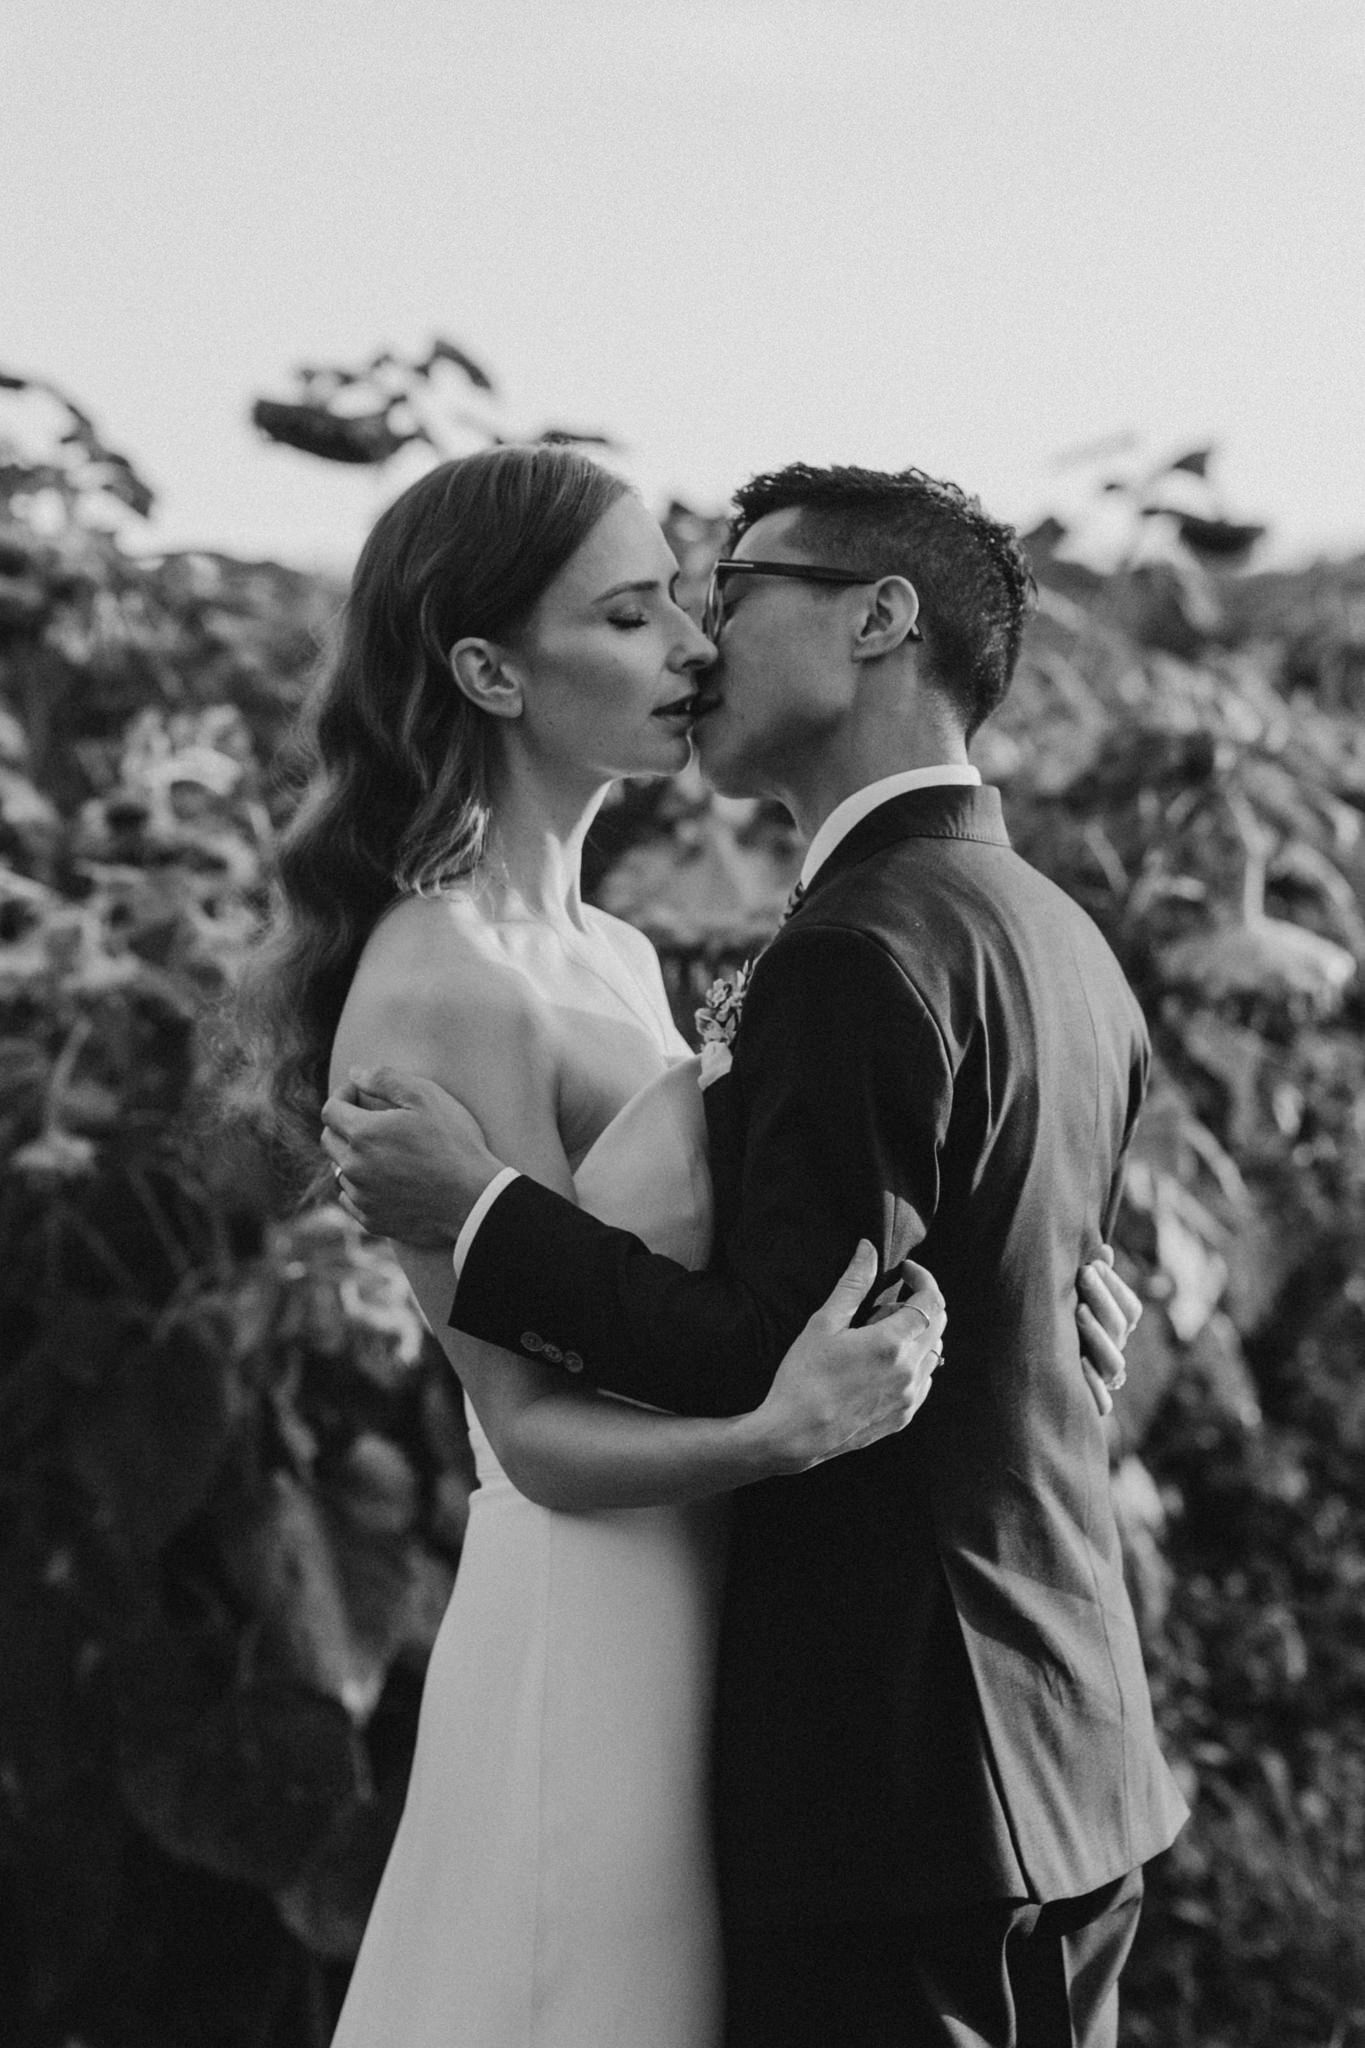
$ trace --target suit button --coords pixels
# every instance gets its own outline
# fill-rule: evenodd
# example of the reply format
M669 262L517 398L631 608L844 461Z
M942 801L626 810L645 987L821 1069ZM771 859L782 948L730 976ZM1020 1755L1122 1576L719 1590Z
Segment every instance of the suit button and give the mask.
M571 1350L563 1354L563 1362L567 1370L574 1373L580 1373L584 1368L584 1362L580 1354L575 1351Z
M541 1353L545 1348L545 1341L534 1331L528 1330L523 1332L519 1341L522 1349L534 1355Z
M553 1364L563 1364L564 1354L558 1347L551 1343L545 1342L542 1347L542 1354L547 1361Z

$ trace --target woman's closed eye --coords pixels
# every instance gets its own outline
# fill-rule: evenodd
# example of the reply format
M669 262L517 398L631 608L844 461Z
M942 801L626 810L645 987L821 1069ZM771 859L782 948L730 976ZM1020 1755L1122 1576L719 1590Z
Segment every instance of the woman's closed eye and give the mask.
M648 614L640 611L609 615L609 623L618 628L633 629L646 626L650 623Z

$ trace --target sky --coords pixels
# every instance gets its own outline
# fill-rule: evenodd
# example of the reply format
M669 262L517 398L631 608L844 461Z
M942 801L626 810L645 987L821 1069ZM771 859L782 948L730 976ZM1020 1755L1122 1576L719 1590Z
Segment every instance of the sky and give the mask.
M645 496L717 506L740 477L794 459L922 467L980 492L991 511L1024 524L1079 502L1094 473L1060 458L1119 432L1136 436L1135 462L1215 440L1220 490L1235 517L1267 519L1278 559L1365 547L1365 7L1355 0L562 0L8 0L0 44L0 368L53 377L147 473L161 495L149 541L343 566L402 476L328 467L260 442L246 417L255 395L288 396L293 366L422 349L436 332L462 343L498 376L502 431L526 434L551 421L610 429Z

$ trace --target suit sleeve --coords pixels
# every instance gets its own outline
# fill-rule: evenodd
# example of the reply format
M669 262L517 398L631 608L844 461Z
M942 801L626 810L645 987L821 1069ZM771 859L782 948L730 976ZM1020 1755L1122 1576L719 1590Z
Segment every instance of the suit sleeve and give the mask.
M1136 1128L1149 1082L1152 1058L1150 1041L1144 1020L1135 1005L1135 1034L1129 1069L1129 1092L1121 1145L1104 1207L1101 1225L1103 1239L1108 1243L1113 1240L1122 1200L1127 1167Z
M860 1235L874 1243L883 1272L893 1268L923 1240L938 1204L940 1151L951 1109L952 1078L940 1035L910 979L880 942L858 931L800 924L785 931L755 968L728 1085L740 1089L744 1142L737 1206L707 1270L696 1274L649 1250L633 1235L599 1221L526 1177L508 1185L484 1218L460 1277L451 1321L469 1334L526 1356L554 1355L602 1389L679 1413L732 1415L760 1405L787 1348L843 1270Z

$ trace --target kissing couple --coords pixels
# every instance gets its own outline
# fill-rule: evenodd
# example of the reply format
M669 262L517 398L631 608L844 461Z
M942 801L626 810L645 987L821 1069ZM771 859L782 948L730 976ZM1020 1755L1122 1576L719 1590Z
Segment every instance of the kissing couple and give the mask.
M1008 690L1033 589L1018 539L957 488L919 473L793 466L744 486L699 626L676 601L677 563L637 495L575 450L505 446L435 468L382 514L358 562L338 650L316 706L314 780L281 854L285 918L267 960L280 1112L315 1141L319 1107L343 1205L388 1237L464 1388L479 1474L456 1587L429 1665L408 1800L356 1966L334 2048L1108 2048L1146 1860L1171 1842L1185 1810L1159 1752L1111 1506L1104 1420L1137 1306L1106 1249L1149 1062L1144 1022L1111 952L1084 913L1011 850L999 797L967 762L968 741ZM584 836L613 781L678 772L694 750L719 791L779 799L809 842L795 907L743 986L713 1006L704 1061L677 1034L650 944L580 897Z

